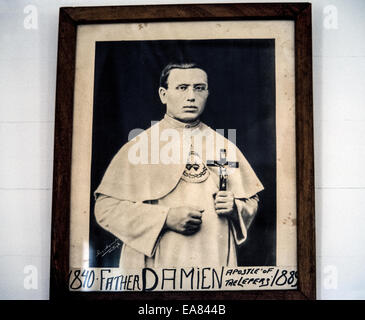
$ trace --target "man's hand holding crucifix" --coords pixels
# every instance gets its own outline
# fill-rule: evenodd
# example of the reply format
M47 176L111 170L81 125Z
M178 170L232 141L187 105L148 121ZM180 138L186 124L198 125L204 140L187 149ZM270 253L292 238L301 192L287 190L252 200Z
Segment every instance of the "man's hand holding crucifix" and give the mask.
M214 201L216 213L220 216L231 217L234 212L236 208L234 200L234 196L232 192L230 191L218 191L215 196L215 203Z

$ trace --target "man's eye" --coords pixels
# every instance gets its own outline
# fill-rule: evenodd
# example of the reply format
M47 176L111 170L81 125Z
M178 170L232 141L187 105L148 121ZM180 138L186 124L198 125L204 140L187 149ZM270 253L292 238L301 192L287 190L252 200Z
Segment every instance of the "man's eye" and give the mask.
M187 90L188 86L178 86L176 89L180 91L184 91Z
M195 86L194 89L198 91L202 91L206 90L206 87L202 85L200 86Z

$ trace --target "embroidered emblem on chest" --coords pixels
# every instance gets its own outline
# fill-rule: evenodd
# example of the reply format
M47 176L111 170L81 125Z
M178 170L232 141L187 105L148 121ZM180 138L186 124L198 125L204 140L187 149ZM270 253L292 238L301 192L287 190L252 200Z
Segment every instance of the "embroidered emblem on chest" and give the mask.
M188 161L183 172L182 179L186 181L186 182L197 183L205 181L208 177L209 175L209 170L201 160L198 154L194 151L190 151L188 159Z

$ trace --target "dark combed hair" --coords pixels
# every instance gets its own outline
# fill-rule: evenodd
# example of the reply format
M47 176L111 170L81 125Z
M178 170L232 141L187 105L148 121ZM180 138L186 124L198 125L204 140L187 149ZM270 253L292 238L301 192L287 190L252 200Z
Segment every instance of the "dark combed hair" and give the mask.
M200 65L198 63L192 62L183 62L179 63L177 62L173 62L175 63L170 63L162 70L160 78L160 87L168 88L168 78L171 71L171 70L176 69L189 69L196 68L204 70L206 73L205 68L204 68Z

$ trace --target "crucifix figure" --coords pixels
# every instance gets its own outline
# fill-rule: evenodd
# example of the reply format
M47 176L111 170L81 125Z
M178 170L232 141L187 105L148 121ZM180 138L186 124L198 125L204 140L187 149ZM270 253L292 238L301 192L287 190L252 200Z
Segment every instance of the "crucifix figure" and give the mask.
M207 166L214 166L219 167L220 186L219 189L221 191L226 191L227 187L227 176L228 178L226 167L234 168L238 168L240 163L236 162L226 161L226 149L221 149L220 152L220 159L219 161L215 160L207 160Z

